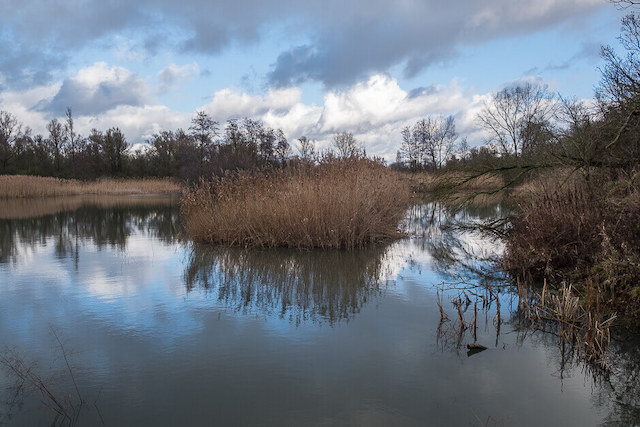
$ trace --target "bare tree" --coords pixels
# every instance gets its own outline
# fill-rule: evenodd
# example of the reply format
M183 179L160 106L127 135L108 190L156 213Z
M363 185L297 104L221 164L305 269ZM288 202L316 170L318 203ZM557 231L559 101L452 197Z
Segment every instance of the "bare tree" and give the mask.
M66 145L70 153L72 163L75 164L75 157L78 150L78 143L80 139L79 135L75 133L74 128L74 120L73 120L71 107L67 107L66 114L66 122L64 126L64 130L66 135Z
M313 161L315 154L315 141L309 140L306 136L302 136L297 140L299 141L298 148L299 153L301 159L308 162Z
M344 158L356 157L363 154L363 150L351 132L343 132L335 135L333 143L337 151L339 157Z
M49 144L52 149L54 157L54 166L56 175L59 175L61 171L61 162L63 153L64 145L64 134L63 125L56 119L52 119L47 125L47 129L49 132Z
M430 143L429 151L432 157L432 161L436 169L441 168L450 157L453 151L457 137L455 126L454 117L450 115L447 117L442 117L432 118L430 127L431 133L429 141Z
M211 154L211 150L214 146L216 137L218 133L218 123L204 111L197 111L195 117L192 119L190 128L191 134L196 142L202 164L206 160L210 160Z
M291 148L286 137L281 129L278 129L275 133L276 139L275 148L275 153L279 159L279 160L283 165L291 150Z
M115 175L121 174L123 170L125 155L128 145L124 135L119 128L109 128L101 139L101 150L109 167L112 174Z
M478 123L489 131L491 141L497 144L503 152L513 154L516 158L520 156L531 147L531 124L535 123L539 125L547 124L554 113L556 104L553 95L547 90L546 86L527 82L505 88L493 95L490 101L486 102L483 108L477 117Z
M422 167L422 151L417 139L411 131L411 127L407 126L401 130L402 140L402 145L399 153L399 157L402 161L406 162L406 166L412 170L416 170Z
M423 168L435 167L429 152L431 129L431 119L424 118L418 120L414 125L412 131L412 135L410 139L410 142L414 147L417 163Z
M15 154L14 147L17 141L23 136L22 124L10 113L6 111L0 111L0 164L2 168L0 171L2 173L7 173L9 161L13 158Z

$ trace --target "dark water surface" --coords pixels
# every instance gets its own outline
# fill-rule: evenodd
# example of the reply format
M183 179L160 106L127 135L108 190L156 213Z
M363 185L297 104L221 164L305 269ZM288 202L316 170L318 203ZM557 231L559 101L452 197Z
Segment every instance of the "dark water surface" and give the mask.
M640 421L638 345L630 343L615 344L611 376L596 374L563 354L555 336L532 331L517 318L517 298L507 290L489 292L480 286L492 268L484 259L501 254L501 242L450 225L456 220L464 224L502 215L499 205L489 204L457 212L429 203L413 207L407 225L411 237L385 246L357 252L337 252L227 249L195 245L182 238L177 200L169 197L126 197L117 199L91 198L23 202L0 201L0 350L22 358L60 400L78 401L56 334L66 354L84 404L77 409L79 425L514 425L559 425L636 424ZM49 425L56 414L44 405L48 400L26 386L17 390L15 376L6 369L0 370L0 425ZM458 298L471 298L464 316L469 325L476 312L476 339L489 349L470 356L465 345L474 341L472 327L460 332L458 314L452 302ZM441 324L438 295L450 320ZM492 305L483 309L479 302L492 300Z

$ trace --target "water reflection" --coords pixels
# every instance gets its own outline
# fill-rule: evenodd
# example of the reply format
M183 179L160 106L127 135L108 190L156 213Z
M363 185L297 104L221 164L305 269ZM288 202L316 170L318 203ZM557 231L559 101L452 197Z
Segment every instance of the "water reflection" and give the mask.
M484 200L464 205L452 205L427 200L415 205L408 212L405 229L412 238L413 247L432 256L431 269L441 275L443 280L450 281L460 280L490 282L500 280L502 276L496 265L503 250L503 245L498 236L477 227L488 219L504 218L506 212L502 205L488 202Z
M191 252L185 270L185 283L188 290L197 288L215 292L219 300L240 311L258 311L264 314L290 318L298 324L302 321L324 319L330 322L348 318L358 312L365 303L380 292L386 284L388 246L381 246L359 251L310 251L288 250L262 250L216 247L195 244Z
M465 209L425 201L412 208L405 223L409 238L357 252L321 251L253 250L196 245L182 240L176 199L126 198L119 200L47 201L28 207L0 208L0 347L13 346L44 369L54 366L49 324L55 326L68 346L81 392L93 401L99 393L99 407L107 425L155 425L258 424L281 425L347 424L464 425L491 418L512 425L592 425L599 422L629 424L638 423L640 356L637 343L621 341L612 346L611 375L596 377L561 349L556 338L519 321L512 292L488 288L492 258L501 253L500 241L464 226L506 214L496 205L469 205ZM10 410L16 425L43 425L51 418L34 394L21 406ZM476 342L490 348L468 358L466 344ZM10 400L5 379L0 371L0 402ZM439 325L438 294L450 319ZM62 382L59 391L73 394L73 385ZM441 287L443 281L457 286Z
M169 196L147 197L102 197L90 196L72 198L70 200L58 199L35 200L29 209L28 201L21 200L3 201L2 212L0 216L0 263L18 263L22 255L33 250L38 246L45 246L51 240L55 248L55 255L59 258L78 257L80 246L90 242L100 249L107 247L126 252L128 239L136 232L143 232L156 239L168 243L176 242L179 235L180 219L176 206L176 198Z

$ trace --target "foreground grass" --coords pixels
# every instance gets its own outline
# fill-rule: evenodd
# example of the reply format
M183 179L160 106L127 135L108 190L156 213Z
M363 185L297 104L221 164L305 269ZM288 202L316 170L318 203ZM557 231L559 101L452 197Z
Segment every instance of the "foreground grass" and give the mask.
M181 206L188 234L195 240L212 243L251 247L335 248L353 249L363 247L369 244L402 236L398 228L411 199L408 183L400 174L370 160L353 158L344 160L326 160L317 166L302 166L297 168L258 173L242 173L201 183L184 194Z
M177 193L181 191L181 187L173 180L168 178L146 179L104 179L87 182L73 180L44 177L16 175L0 175L0 198L39 198L57 196L67 196L85 194L109 195L118 194L156 194Z

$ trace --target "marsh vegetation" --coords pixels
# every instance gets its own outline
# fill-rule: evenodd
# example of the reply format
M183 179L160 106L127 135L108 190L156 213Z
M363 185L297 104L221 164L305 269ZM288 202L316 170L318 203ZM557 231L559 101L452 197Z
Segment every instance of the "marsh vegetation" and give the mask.
M303 165L293 168L234 174L202 182L185 193L181 201L186 230L195 241L250 247L273 247L343 249L361 248L370 244L382 242L402 236L399 226L409 204L411 195L406 180L399 174L374 161L359 156L342 159L328 158L315 165Z

